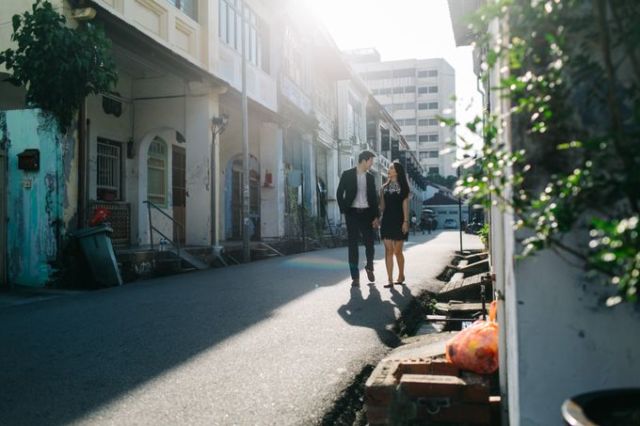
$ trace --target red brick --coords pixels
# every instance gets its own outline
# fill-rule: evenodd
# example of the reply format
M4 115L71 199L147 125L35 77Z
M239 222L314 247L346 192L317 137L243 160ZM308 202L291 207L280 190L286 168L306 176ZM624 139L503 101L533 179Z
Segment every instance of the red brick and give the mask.
M473 402L488 403L489 397L490 382L487 376L469 372L461 372L461 378L466 384L461 396L462 401Z
M433 375L404 374L400 380L400 389L407 395L411 397L449 397L459 399L461 395L462 389L466 384L462 379L453 376Z
M459 376L459 369L451 363L444 360L407 359L409 360L402 360L399 365L396 375L398 379L404 374L427 374L434 375Z
M467 385L462 389L461 398L462 402L476 402L481 403L488 404L489 400L489 387L481 385Z
M368 379L365 385L365 404L368 406L386 406L392 402L397 385L397 381L394 375L398 367L398 363L394 361L383 361L376 367Z

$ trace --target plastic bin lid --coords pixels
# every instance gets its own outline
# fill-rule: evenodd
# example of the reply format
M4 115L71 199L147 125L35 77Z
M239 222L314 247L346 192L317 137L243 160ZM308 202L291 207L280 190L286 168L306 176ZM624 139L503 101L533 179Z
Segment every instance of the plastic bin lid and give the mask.
M70 236L77 238L81 238L90 236L101 233L107 233L112 234L113 230L110 226L102 224L94 227L87 228L83 228L70 233Z

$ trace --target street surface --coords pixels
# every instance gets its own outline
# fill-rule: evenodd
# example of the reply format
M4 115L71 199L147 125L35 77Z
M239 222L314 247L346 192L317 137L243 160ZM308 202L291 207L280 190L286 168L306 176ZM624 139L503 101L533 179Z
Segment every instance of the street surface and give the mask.
M457 231L440 231L433 234L411 236L405 250L407 286L392 291L382 287L386 282L382 245L376 245L376 285L367 285L366 275L362 271L360 289L351 289L346 248L332 249L133 283L122 287L69 295L0 309L0 425L51 425L74 424L109 425L305 425L318 423L340 392L367 363L377 363L395 340L388 328L415 294L440 285L435 279L459 247ZM464 249L481 247L477 237L464 234ZM361 263L365 253L361 246Z

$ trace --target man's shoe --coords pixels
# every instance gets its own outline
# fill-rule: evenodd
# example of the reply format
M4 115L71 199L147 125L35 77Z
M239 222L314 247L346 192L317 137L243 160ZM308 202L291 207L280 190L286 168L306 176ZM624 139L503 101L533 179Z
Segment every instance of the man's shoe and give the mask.
M375 282L375 277L373 269L365 268L365 269L367 276L368 280L371 282Z
M353 287L358 287L360 286L360 282L359 279L353 279L351 285Z

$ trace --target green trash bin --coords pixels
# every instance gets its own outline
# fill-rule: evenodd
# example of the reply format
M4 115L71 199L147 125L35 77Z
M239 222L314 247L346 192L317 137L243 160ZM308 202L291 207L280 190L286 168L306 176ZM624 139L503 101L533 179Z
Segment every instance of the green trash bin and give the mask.
M112 228L106 225L100 225L95 227L79 229L70 235L79 241L82 250L88 262L94 278L96 282L103 286L115 286L122 285L122 281L111 241Z

